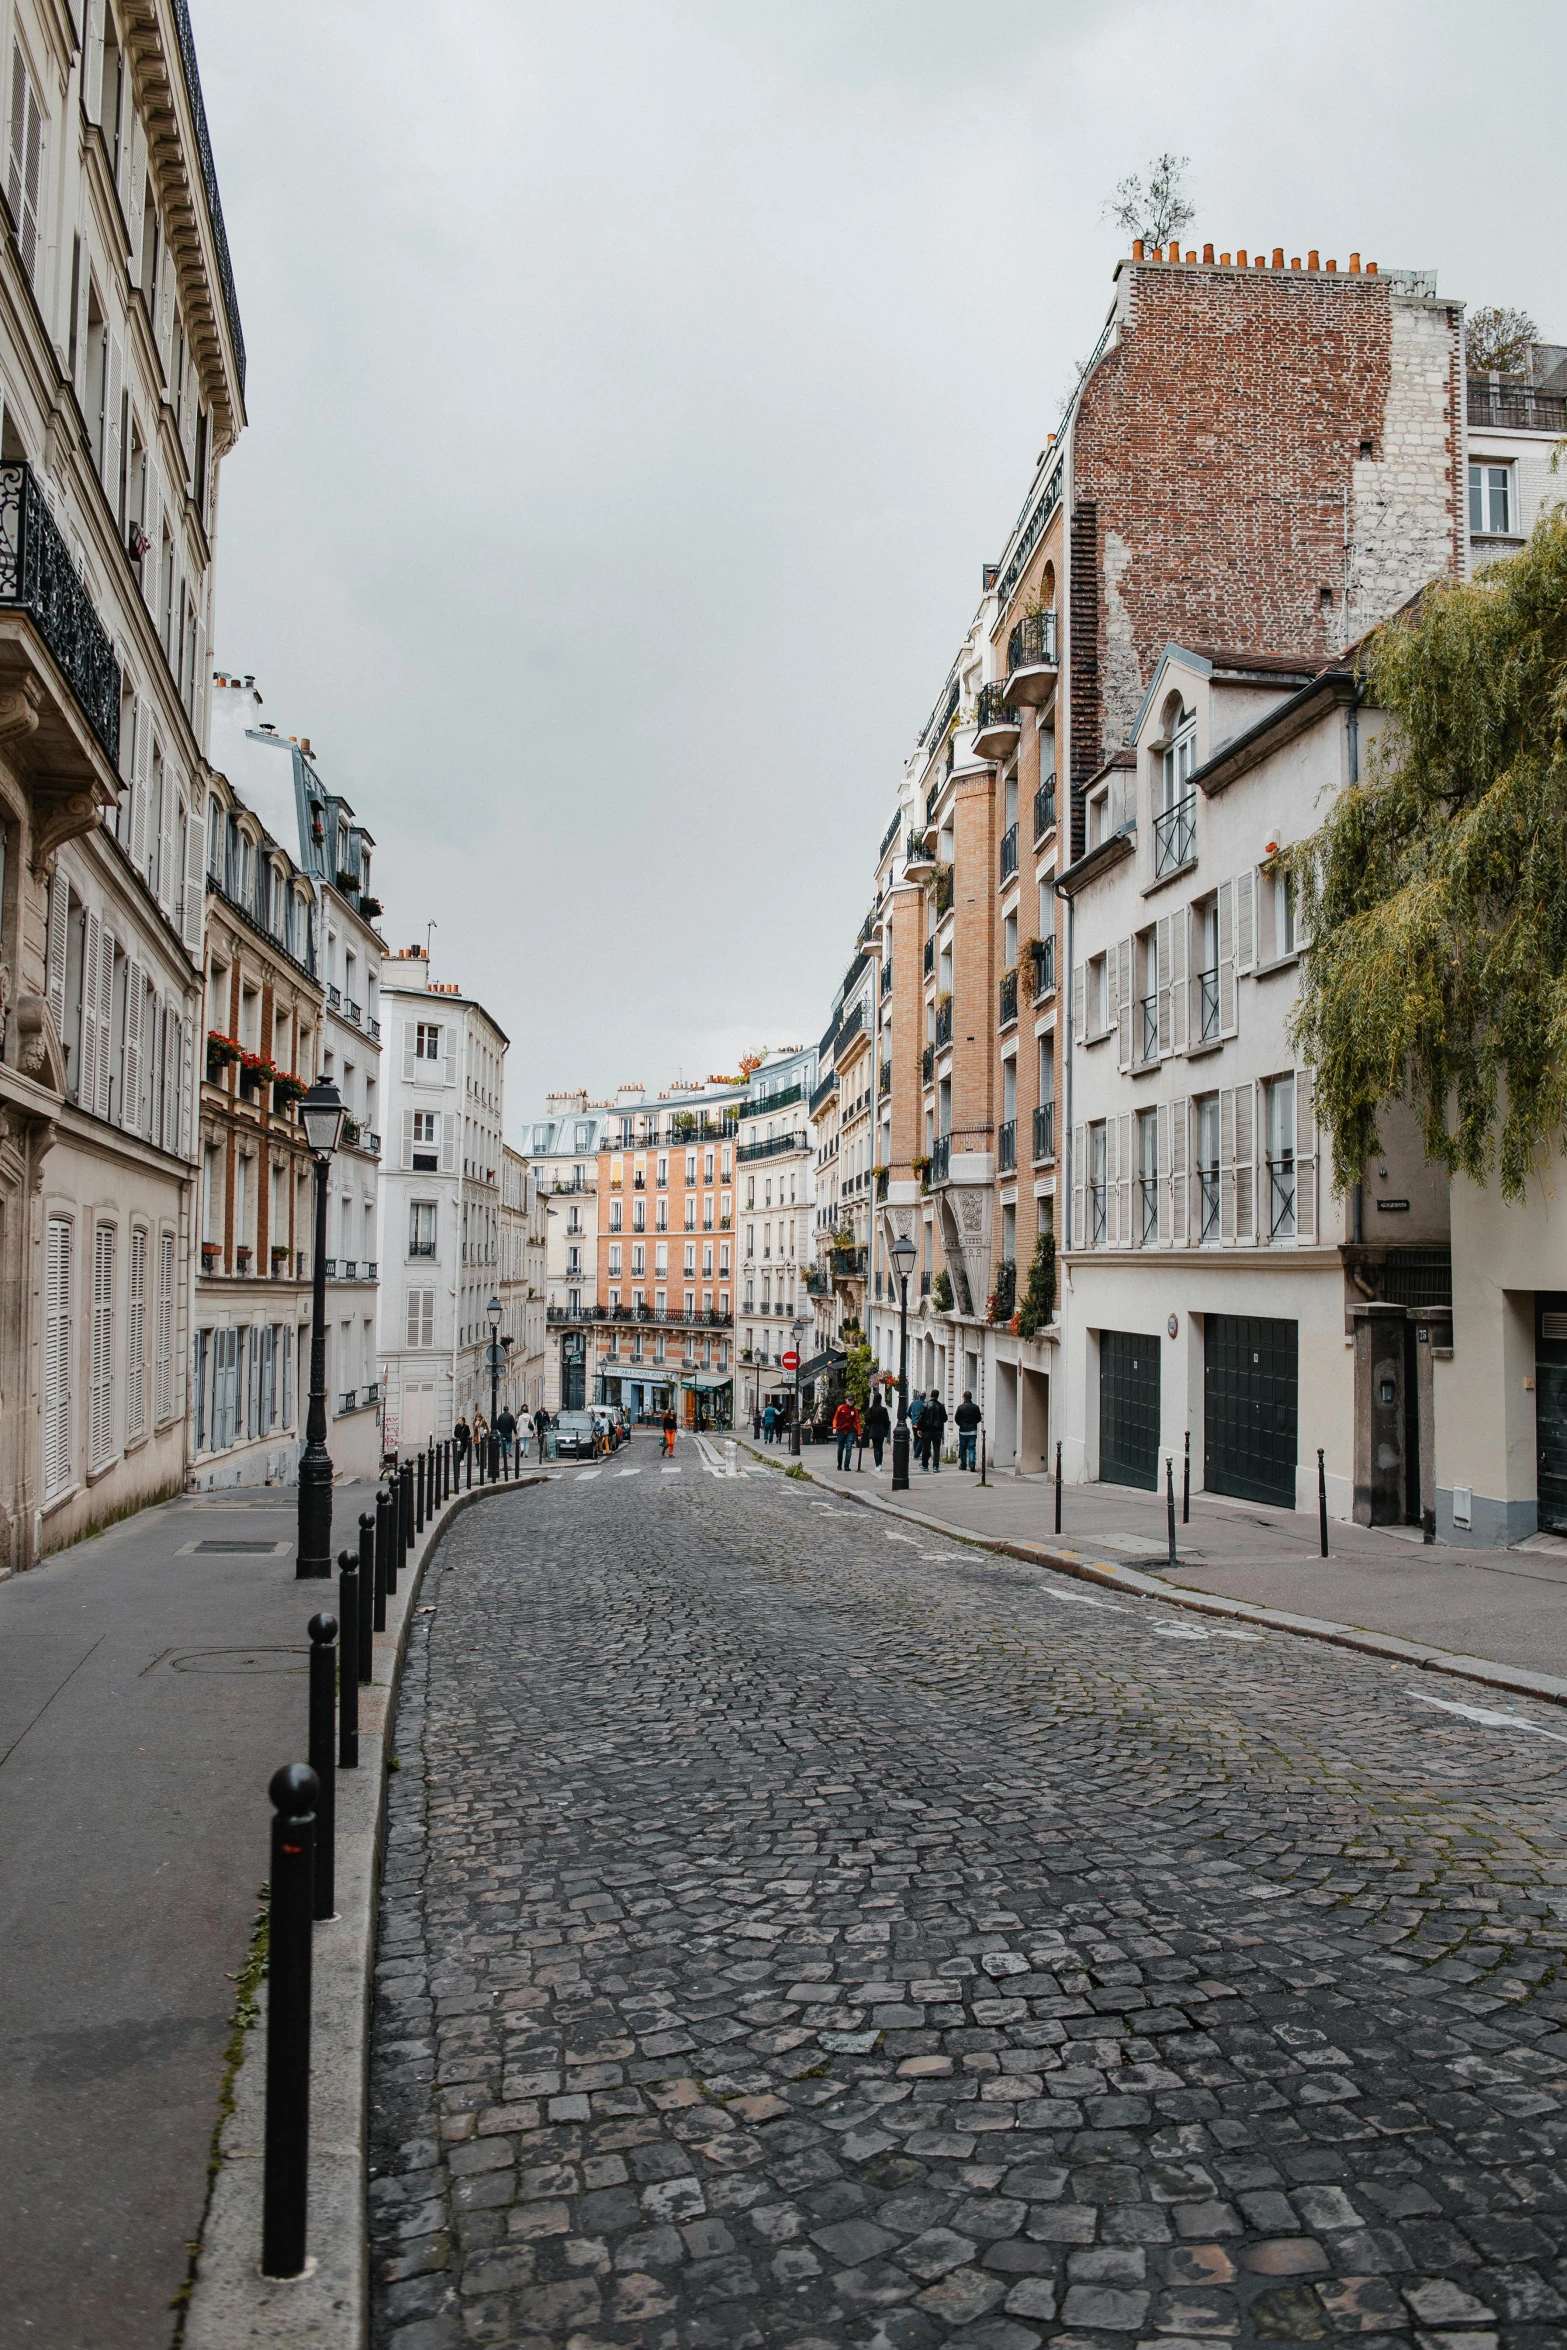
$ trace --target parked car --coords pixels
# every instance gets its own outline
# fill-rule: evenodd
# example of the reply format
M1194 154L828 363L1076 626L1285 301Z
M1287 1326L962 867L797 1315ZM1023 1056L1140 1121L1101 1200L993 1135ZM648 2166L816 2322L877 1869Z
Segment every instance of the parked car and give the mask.
M597 1432L594 1414L590 1409L561 1411L555 1418L553 1430L556 1455L560 1458L592 1458L597 1450Z

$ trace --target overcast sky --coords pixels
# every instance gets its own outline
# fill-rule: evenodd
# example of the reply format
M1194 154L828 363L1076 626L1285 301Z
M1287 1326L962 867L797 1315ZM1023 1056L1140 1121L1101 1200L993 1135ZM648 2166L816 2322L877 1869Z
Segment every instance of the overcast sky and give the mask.
M515 1139L549 1087L689 1080L820 1032L851 950L901 771L1082 357L1103 323L1122 237L1101 216L1114 183L1165 146L1190 154L1194 239L1437 268L1442 292L1529 308L1547 338L1567 341L1567 249L1560 226L1560 95L1567 86L1567 7L1513 4L1147 5L1000 0L379 0L192 0L248 355L248 428L222 474L214 662L254 674L280 729L305 736L373 833L390 940L434 940L434 973L481 997L511 1036L505 1123Z

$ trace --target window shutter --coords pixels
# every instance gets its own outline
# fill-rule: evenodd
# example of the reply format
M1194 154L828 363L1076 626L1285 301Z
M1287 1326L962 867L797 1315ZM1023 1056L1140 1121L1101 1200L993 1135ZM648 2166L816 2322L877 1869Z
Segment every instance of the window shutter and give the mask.
M442 1029L444 1052L445 1083L450 1086L456 1083L457 1038L455 1023L445 1022Z
M1233 882L1220 883L1217 895L1218 923L1218 942L1219 1032L1222 1039L1234 1036L1237 1031L1235 960L1235 894Z
M160 834L159 842L157 896L166 913L172 911L175 897L175 827L176 793L174 769L166 760L160 763L158 798Z
M57 863L49 883L47 938L47 996L58 1039L63 1049L65 1025L65 997L68 955L69 884Z
M1084 1042L1086 1002L1085 967L1081 962L1074 966L1072 977L1072 1023L1074 1039L1079 1043Z
M1157 1028L1158 1050L1161 1059L1172 1051L1171 941L1172 919L1167 916L1157 922L1155 930L1155 951L1157 966Z
M1119 1226L1118 1157L1117 1153L1118 1121L1112 1117L1104 1121L1105 1149L1105 1193L1106 1245L1112 1248L1119 1246Z
M42 125L38 103L19 43L13 42L10 144L7 191L23 265L30 282L36 279L39 239L38 217L42 170Z
M90 1113L94 1107L97 1081L98 1049L97 1039L99 990L98 973L102 923L96 913L88 911L84 919L82 962L80 978L80 1017L77 1044L74 1097L79 1107Z
M141 118L132 101L129 140L122 138L122 179L121 196L129 234L128 275L133 282L140 284L142 272L142 252L145 222L147 170L146 136Z
M417 1034L417 1023L412 1020L404 1020L403 1025L403 1083L414 1082L418 1073L415 1055Z
M446 1173L456 1172L458 1118L455 1113L447 1112L442 1115L442 1143L441 1172Z
M206 651L207 628L205 617L200 613L196 616L193 661L194 665L191 704L192 722L198 741L205 740L204 723L206 699L210 682Z
M1295 1075L1296 1226L1297 1239L1315 1242L1318 1230L1317 1203L1317 1149L1312 1072L1302 1067Z
M1182 1096L1171 1104L1169 1116L1169 1237L1173 1246L1184 1246L1187 1240L1188 1198L1187 1146L1188 1142L1188 1100Z
M126 1439L143 1435L146 1424L146 1290L149 1234L144 1226L136 1226L131 1233L128 1289Z
M1084 1219L1085 1187L1085 1127L1077 1124L1072 1131L1072 1248L1077 1251L1085 1247L1088 1239Z
M121 448L121 406L124 360L123 345L117 332L111 327L107 333L107 352L105 374L105 408L102 438L102 481L111 507L118 516L120 506Z
M72 1362L71 1287L72 1224L65 1218L51 1217L48 1223L45 1276L43 1480L46 1495L52 1496L64 1489L71 1479L71 1398L70 1379Z
M186 945L193 957L199 959L203 939L205 882L204 865L204 839L205 823L201 792L198 786L191 795L187 817L183 936Z
M1132 1184L1133 1180L1132 1145L1133 1121L1127 1113L1115 1121L1118 1172L1116 1187L1118 1230L1118 1245L1129 1248L1133 1242Z
M1238 974L1250 972L1255 963L1256 872L1249 868L1235 881L1236 945L1236 966Z
M410 1108L403 1111L402 1165L403 1171L410 1171L412 1167L414 1123L414 1113Z
M121 1125L129 1131L141 1131L141 1080L143 1024L146 979L140 961L128 957L126 967L121 1086Z
M170 1009L166 1015L168 1027L166 1079L164 1091L165 1113L164 1148L173 1155L179 1155L182 1137L182 1110L187 1091L184 1067L184 1056L186 1025L179 1015Z
M83 111L90 122L101 125L102 119L104 50L104 0L87 0L84 19L83 53Z
M113 1298L115 1226L102 1222L95 1227L90 1375L90 1456L95 1467L109 1460L113 1450Z
M161 1423L171 1416L174 1408L173 1385L173 1334L175 1267L175 1235L166 1231L160 1236L157 1307L157 1362L155 1408L157 1420Z
M1170 1051L1175 1054L1184 1053L1187 1044L1189 1003L1187 961L1188 911L1183 907L1170 918L1170 960L1169 965L1171 1030Z
M1115 1018L1118 1029L1118 1065L1124 1071L1130 1068L1132 1056L1133 1012L1132 990L1133 942L1129 939L1119 942L1114 951L1116 1001Z
M1222 1241L1233 1241L1235 1234L1235 1101L1233 1089L1225 1088L1219 1093L1220 1127L1220 1155L1219 1178L1220 1200L1220 1237Z
M1161 1173L1168 1179L1171 1163L1171 1112L1169 1104L1159 1104L1157 1112L1156 1140L1157 1160L1156 1171L1157 1237L1160 1244L1169 1244L1171 1230L1171 1202L1169 1181L1157 1179Z
M1254 1239L1255 1157L1254 1086L1249 1082L1236 1087L1234 1101L1235 1129L1235 1238L1238 1243L1249 1243Z
M131 797L132 803L130 849L132 861L141 877L146 881L148 870L148 769L150 745L150 711L144 698L137 694L133 707L133 736L131 766Z
M106 927L100 937L97 1051L93 1109L96 1115L106 1118L110 1115L115 941Z

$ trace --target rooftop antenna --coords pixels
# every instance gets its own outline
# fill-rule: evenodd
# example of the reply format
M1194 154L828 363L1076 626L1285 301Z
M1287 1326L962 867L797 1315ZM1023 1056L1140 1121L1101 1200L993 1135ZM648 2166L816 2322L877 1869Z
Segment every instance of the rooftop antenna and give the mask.
M434 928L438 927L438 923L433 920L427 923L426 963L429 963L431 952L431 941Z

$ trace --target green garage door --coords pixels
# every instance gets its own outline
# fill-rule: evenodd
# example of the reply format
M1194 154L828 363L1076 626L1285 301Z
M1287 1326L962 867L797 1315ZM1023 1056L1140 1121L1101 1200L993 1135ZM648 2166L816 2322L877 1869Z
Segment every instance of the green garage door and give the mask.
M1541 1530L1567 1534L1567 1295L1537 1293L1536 1380L1538 1522Z
M1160 1429L1160 1341L1156 1335L1101 1331L1100 1336L1100 1480L1157 1491Z
M1298 1325L1292 1321L1211 1315L1205 1317L1205 1484L1210 1491L1293 1509L1296 1503L1296 1468L1298 1444Z

